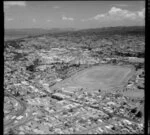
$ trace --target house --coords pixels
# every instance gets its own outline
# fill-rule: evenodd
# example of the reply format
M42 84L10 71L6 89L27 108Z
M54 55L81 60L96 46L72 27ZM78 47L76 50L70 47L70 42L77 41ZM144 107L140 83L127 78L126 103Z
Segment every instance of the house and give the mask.
M125 119L122 121L130 125L131 124L133 123L128 120Z
M54 93L53 95L52 93L52 98L59 100L63 100L64 98L68 98L70 97L61 93Z
M15 119L19 120L23 118L23 116L19 116Z

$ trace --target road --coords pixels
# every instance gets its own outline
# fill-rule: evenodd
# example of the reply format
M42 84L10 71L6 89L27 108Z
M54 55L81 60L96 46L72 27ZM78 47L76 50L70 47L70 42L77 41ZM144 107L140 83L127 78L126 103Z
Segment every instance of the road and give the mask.
M13 98L18 101L21 106L21 109L20 110L16 112L17 113L13 115L16 116L16 117L22 115L23 115L27 108L27 104L19 99L20 98L17 98L11 94L7 92L5 92L5 95L7 95ZM9 127L16 119L15 117L14 119L12 119L4 123L5 128L6 127Z

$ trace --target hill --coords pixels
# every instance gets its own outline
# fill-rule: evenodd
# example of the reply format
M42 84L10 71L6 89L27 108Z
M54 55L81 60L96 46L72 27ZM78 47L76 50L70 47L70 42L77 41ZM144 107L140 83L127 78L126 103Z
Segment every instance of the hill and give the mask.
M16 39L25 37L29 36L33 36L38 35L49 33L56 33L68 31L74 31L74 29L72 28L62 28L64 29L58 28L47 29L37 28L27 28L25 29L5 29L4 36L6 41L7 40Z

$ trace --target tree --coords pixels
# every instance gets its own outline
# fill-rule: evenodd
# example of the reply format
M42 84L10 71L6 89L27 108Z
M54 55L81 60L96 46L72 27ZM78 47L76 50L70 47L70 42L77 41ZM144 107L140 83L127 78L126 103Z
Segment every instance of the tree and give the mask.
M29 65L31 66L27 66L26 70L33 72L35 71L35 66L33 65Z
M11 128L8 133L8 135L15 135L16 134L12 128Z
M136 117L141 118L142 116L142 112L140 110L136 115Z

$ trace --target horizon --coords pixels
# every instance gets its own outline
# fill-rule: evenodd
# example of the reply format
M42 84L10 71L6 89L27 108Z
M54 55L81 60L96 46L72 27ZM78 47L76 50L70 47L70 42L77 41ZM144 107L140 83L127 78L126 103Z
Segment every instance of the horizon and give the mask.
M4 28L7 29L66 29L70 28L77 29L89 29L96 28L126 26L145 26L145 1L5 1L4 4Z
M112 26L102 27L88 28L82 28L84 29L80 28L82 29L72 28L58 28L60 27L56 28L58 27L54 28L48 28L50 29L42 28L4 28L4 30L21 30L26 29L24 30L38 29L49 30L58 29L62 30L63 29L69 29L82 30L95 29L100 29L107 28L111 28L124 27L145 27L145 25L135 25L131 26Z

